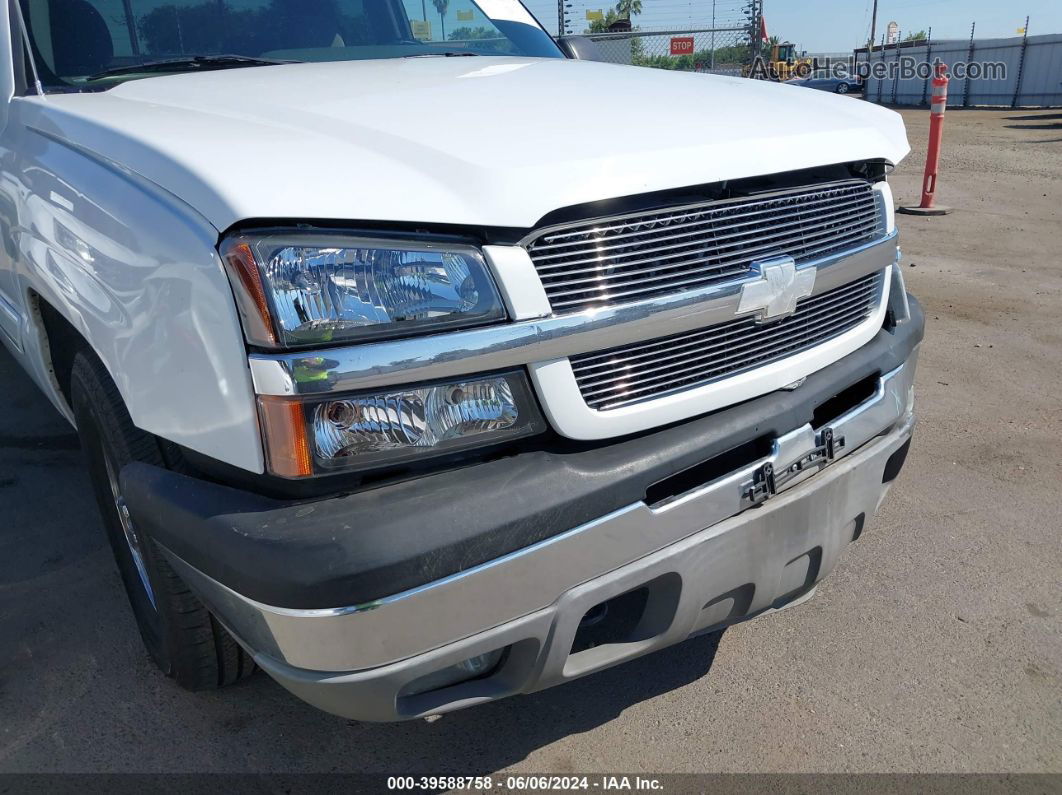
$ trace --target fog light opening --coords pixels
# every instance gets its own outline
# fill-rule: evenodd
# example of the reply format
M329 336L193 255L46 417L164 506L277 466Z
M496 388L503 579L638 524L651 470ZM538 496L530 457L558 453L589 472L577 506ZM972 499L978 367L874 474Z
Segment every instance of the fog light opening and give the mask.
M414 680L403 687L397 696L404 697L420 695L491 676L500 668L511 647L507 646L487 653L476 655L451 666L429 673Z
M609 610L608 602L603 602L593 607L584 615L579 624L580 628L585 628L594 626L604 621L608 614Z
M625 643L631 641L635 636L649 600L650 594L649 588L641 587L595 605L585 613L574 636L570 654L574 655L600 646Z

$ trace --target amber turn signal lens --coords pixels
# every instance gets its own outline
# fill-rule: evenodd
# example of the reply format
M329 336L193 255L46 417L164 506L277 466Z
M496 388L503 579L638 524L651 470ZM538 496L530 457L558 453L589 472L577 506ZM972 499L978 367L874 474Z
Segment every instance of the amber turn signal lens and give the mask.
M306 431L306 423L303 405L300 401L277 397L259 396L259 403L265 441L267 465L272 474L289 478L307 477L313 474L312 458Z
M253 340L260 340L271 345L276 345L276 336L262 279L252 251L246 243L238 243L223 250L223 256L230 266L230 273L234 274L239 281L243 291L250 300L248 303L238 301L248 337Z

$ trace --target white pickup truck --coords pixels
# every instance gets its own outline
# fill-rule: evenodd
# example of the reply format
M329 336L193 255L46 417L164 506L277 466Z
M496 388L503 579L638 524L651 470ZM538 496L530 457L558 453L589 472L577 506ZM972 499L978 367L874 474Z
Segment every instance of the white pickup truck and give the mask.
M300 698L339 715L368 720L410 719L545 688L802 600L864 530L905 460L913 428L913 377L924 317L903 286L888 173L909 149L898 115L849 98L747 80L628 67L571 58L585 47L552 39L517 0L461 0L448 26L415 0L22 0L0 6L0 337L52 403L78 430L112 547L147 649L164 672L190 690L228 684L261 668Z

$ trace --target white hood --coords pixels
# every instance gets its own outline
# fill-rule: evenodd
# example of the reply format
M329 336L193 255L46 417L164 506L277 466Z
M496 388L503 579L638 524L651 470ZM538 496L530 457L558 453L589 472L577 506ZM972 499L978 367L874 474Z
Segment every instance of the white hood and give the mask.
M27 101L27 124L137 172L190 204L220 231L244 219L345 219L529 227L553 209L595 200L859 159L884 158L896 164L910 150L899 115L862 101L796 87L732 78L555 59L459 57L284 65L134 80L102 93L57 95Z

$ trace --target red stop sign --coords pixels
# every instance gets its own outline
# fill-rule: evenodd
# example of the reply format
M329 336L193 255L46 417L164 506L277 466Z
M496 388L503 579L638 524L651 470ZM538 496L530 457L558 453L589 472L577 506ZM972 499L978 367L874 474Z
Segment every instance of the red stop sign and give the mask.
M691 55L694 51L694 37L690 36L686 37L672 37L670 40L670 55Z

